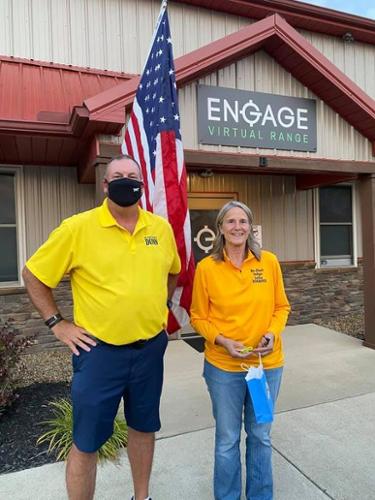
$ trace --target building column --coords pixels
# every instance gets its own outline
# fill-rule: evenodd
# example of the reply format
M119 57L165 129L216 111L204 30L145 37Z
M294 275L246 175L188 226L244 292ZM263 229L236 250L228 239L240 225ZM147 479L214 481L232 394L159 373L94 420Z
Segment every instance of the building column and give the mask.
M95 163L94 167L95 169L95 195L96 205L101 205L104 199L103 186L103 182L104 174L108 161L103 161L105 162L99 162Z
M374 303L375 283L375 174L369 174L360 176L360 191L361 205L362 227L363 255L364 302L365 314L365 339L363 344L368 347L375 349L375 307Z

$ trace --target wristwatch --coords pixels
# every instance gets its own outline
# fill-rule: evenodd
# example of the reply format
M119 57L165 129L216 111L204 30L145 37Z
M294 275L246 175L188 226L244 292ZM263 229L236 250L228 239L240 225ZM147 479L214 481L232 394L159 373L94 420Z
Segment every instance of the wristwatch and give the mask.
M45 325L49 328L51 329L52 328L58 323L63 320L63 318L60 313L56 313L45 321Z

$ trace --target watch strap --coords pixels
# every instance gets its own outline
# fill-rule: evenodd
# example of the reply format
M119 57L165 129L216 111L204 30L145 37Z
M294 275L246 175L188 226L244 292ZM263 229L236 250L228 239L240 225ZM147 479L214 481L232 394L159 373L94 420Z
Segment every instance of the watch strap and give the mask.
M63 318L60 313L56 313L45 321L45 325L49 328L51 328L61 321L63 320Z

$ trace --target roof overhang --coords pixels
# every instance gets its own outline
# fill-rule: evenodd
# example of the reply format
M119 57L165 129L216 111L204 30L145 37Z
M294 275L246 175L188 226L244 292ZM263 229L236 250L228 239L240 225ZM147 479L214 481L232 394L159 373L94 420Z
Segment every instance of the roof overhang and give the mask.
M356 41L375 44L375 21L371 19L366 18L335 10L299 1L291 0L180 0L173 0L173 2L182 3L212 10L224 12L228 14L235 15L256 20L264 18L272 14L276 13L284 17L287 22L296 28L312 31L342 38L347 32L351 33Z
M351 80L279 15L275 14L177 59L175 65L177 81L179 88L201 77L251 54L261 49L265 51L298 80L320 98L343 118L374 144L375 140L375 101ZM140 77L136 77L88 99L84 103L89 113L90 120L118 118L120 112L132 105Z

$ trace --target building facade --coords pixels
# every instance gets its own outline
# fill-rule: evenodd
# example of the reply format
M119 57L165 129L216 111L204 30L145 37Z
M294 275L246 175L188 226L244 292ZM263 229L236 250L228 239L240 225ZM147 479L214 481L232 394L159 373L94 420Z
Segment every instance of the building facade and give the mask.
M365 344L375 348L375 314L371 299L375 281L375 21L293 1L217 1L213 10L211 1L169 1L168 7L176 66L182 137L184 145L195 254L198 260L209 251L212 237L212 222L218 208L227 200L240 199L252 208L262 246L276 253L282 263L287 290L292 303L291 323L300 323L365 310L366 325ZM149 46L161 3L151 0L41 0L2 0L0 43L0 316L4 319L12 318L23 333L37 333L40 346L54 346L55 341L27 300L20 273L25 261L63 218L96 205L101 200L100 183L105 163L119 152L126 122ZM59 306L66 316L72 313L68 278L56 290Z

